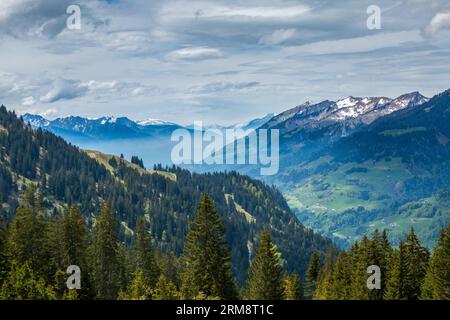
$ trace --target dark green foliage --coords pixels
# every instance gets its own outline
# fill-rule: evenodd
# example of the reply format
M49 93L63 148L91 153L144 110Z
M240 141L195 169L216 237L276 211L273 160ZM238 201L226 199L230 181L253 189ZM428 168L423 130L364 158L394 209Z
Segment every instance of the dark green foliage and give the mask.
M89 242L89 233L85 220L82 216L78 206L72 206L64 213L61 220L60 237L61 242L57 244L61 251L61 258L60 269L65 270L68 266L73 265L79 266L81 270L81 274L82 292L80 293L80 297L89 298L93 296L92 280L89 276L91 273L91 266L88 252L90 243Z
M2 219L0 217L0 282L1 284L6 275L7 269L7 262L6 243L7 236L6 233L6 227Z
M428 267L429 257L429 253L427 248L421 246L413 230L411 230L405 242L401 242L398 249L394 254L390 265L385 296L386 299L396 299L417 300L420 296L425 277Z
M119 223L131 229L136 229L136 222L146 214L150 217L146 225L153 237L155 248L167 252L173 252L177 257L183 253L188 224L202 194L207 191L213 200L226 230L226 238L231 250L232 272L241 287L245 282L249 264L247 242L253 242L253 237L266 227L270 228L273 239L286 261L287 272L297 272L303 278L313 247L322 252L331 244L330 240L324 238L303 227L289 208L285 200L279 191L260 182L233 172L208 174L197 174L174 167L154 166L158 170L168 174L143 174L127 164L124 159L112 163L113 171L109 171L96 160L72 145L50 133L42 130L33 131L12 113L0 108L0 191L3 185L5 190L0 195L7 203L0 207L0 215L4 215L8 224L12 221L22 189L18 188L27 177L37 184L43 199L46 214L57 214L63 206L79 205L82 216L87 217L88 227L92 227L92 213L98 212L103 201L110 203ZM119 240L131 247L134 239L123 226L119 232ZM244 214L236 209L236 203L255 218L254 222L248 223ZM232 195L235 201L231 200L226 195ZM12 165L8 159L15 159Z
M145 169L143 162L143 160L136 156L132 156L131 159L131 163L135 164L144 169Z
M95 282L96 294L97 298L102 299L114 299L116 298L121 286L121 274L119 258L118 231L118 224L114 217L110 206L106 203L102 205L102 206L94 226L93 233L93 273Z
M141 218L137 224L135 245L136 265L136 269L142 271L142 276L145 282L149 288L154 288L159 277L159 269L157 265L151 238L149 233L145 226L145 221Z
M16 262L20 264L29 263L29 267L47 281L51 280L56 270L55 259L52 244L54 240L50 239L50 225L43 215L40 198L33 188L29 188L25 196L24 204L17 209L16 216L10 228L7 245L8 255Z
M323 264L323 266L320 271L317 280L317 288L315 294L315 299L320 300L325 300L332 299L333 277L333 271L334 273L336 255L335 248L330 246L327 250Z
M337 258L332 277L331 292L330 298L333 300L349 300L351 296L351 267L348 258L347 254L343 251L341 251Z
M303 298L303 289L301 285L300 280L297 273L293 273L292 275L286 275L284 279L284 298L287 300L302 300Z
M212 199L205 193L200 202L198 211L193 221L190 225L190 229L187 236L185 253L183 258L186 269L183 275L182 293L184 298L191 299L203 295L208 298L232 299L237 297L236 288L232 278L230 257L228 244L225 239L225 230L221 222L221 218L216 211Z
M247 286L245 296L246 299L255 300L279 300L283 299L284 295L283 270L281 265L279 252L274 244L268 231L262 231L260 236L256 255L252 262L249 270Z
M321 267L320 262L320 258L317 252L315 251L314 251L310 259L306 273L305 292L305 296L309 298L310 298L314 297L317 286L317 281L319 273Z
M442 230L439 240L435 247L422 288L422 292L421 299L450 300L450 222L448 227Z
M0 300L51 300L56 299L56 295L51 286L47 285L44 279L36 275L27 262L21 264L17 262L13 262L6 278L0 288Z

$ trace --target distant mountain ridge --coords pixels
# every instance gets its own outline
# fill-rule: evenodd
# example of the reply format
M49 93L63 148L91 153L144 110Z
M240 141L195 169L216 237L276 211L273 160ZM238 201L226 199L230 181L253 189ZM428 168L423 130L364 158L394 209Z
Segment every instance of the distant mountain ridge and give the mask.
M282 134L289 137L304 132L314 132L323 131L324 128L334 128L327 134L341 136L350 134L354 129L371 123L379 118L400 110L418 105L429 100L418 92L414 92L402 95L394 99L383 97L348 97L335 102L327 100L314 104L308 102L279 114L267 122L263 127L267 129L280 129Z
M120 224L121 241L131 245L137 219L144 217L148 223L155 245L165 252L169 251L179 255L183 252L186 233L198 206L198 202L202 194L207 192L214 200L217 211L221 216L230 248L234 275L240 284L245 283L250 258L254 256L256 237L262 229L269 229L277 246L287 270L299 272L303 277L312 252L319 251L323 254L332 243L329 239L320 236L301 225L278 190L261 182L234 172L200 175L178 168L157 166L151 172L127 162L124 158L93 151L83 151L45 130L32 130L2 105L0 109L0 217L9 222L13 217L25 190L32 183L38 186L47 214L52 215L69 205L78 204L83 214L92 226L95 214L104 200L110 203Z
M29 123L34 129L41 128L62 135L68 135L106 139L121 139L133 137L145 137L165 135L170 132L182 126L173 123L167 122L161 120L151 119L135 122L126 117L103 117L92 119L76 116L70 116L53 120L48 120L39 115L26 114L22 116L25 123Z

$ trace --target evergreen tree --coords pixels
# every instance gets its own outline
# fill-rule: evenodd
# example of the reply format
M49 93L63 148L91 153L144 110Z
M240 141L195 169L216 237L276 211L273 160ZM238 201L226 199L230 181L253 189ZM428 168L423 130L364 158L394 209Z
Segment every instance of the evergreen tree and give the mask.
M245 298L251 300L282 300L284 295L283 270L280 261L280 256L275 245L272 241L268 230L263 230L260 235L257 252L255 257L252 262L249 271Z
M297 273L293 273L292 275L286 275L284 279L284 298L287 300L302 300L303 298L303 290Z
M152 293L152 299L157 300L178 300L179 298L179 294L176 287L173 282L168 279L163 275L165 274L161 274Z
M427 249L421 246L412 228L405 242L401 242L398 249L394 254L389 269L385 295L385 299L394 300L415 300L419 298L421 294L421 289L424 284L425 275L428 267L429 253Z
M122 292L118 295L120 300L149 300L151 296L151 289L146 279L145 272L140 269L136 270L132 281L126 293Z
M433 255L428 268L422 289L421 295L421 299L450 300L450 227L450 222L447 228L441 230L440 237L434 249Z
M355 250L353 250L351 258L351 299L356 300L366 300L370 299L370 291L367 287L367 280L369 276L367 272L367 268L371 265L373 265L373 243L369 240L367 236L364 236L360 242L355 246Z
M150 288L154 288L159 276L159 270L156 261L153 247L151 242L151 238L149 233L145 227L145 223L144 219L139 219L137 224L135 245L136 263L136 269L143 272L143 279Z
M55 240L50 238L50 233L49 224L44 217L42 211L42 207L39 195L35 194L35 188L29 188L25 195L24 204L16 210L16 215L11 225L10 232L8 237L7 246L8 254L12 259L21 264L29 263L29 267L40 276L42 276L48 282L53 281L53 276L56 270L54 263L52 248L51 244Z
M320 269L321 268L320 263L320 258L317 252L315 251L314 251L311 256L306 273L305 292L305 296L310 298L314 297L317 285L317 281Z
M408 268L406 262L405 242L400 242L398 250L395 250L392 255L389 263L389 267L386 284L386 287L384 295L384 299L389 300L398 300L407 298L404 289L406 280L406 276L408 272Z
M407 272L404 285L404 290L405 298L409 300L417 300L420 296L421 288L423 284L426 273L428 267L429 259L429 252L427 248L420 245L420 243L412 228L409 234L405 243L405 255L407 267Z
M101 206L99 217L98 216L94 226L93 239L93 271L97 298L102 299L115 299L121 286L120 275L119 251L118 242L118 225L113 215L110 205L106 203Z
M182 292L185 298L191 299L201 295L208 297L217 297L223 299L234 299L237 295L235 285L232 278L230 255L228 247L225 238L225 230L222 225L220 216L216 211L212 199L205 193L200 202L198 211L191 225L187 236L184 257L186 269L183 275L183 281Z
M90 278L91 272L88 259L89 237L87 226L78 206L71 206L63 215L61 225L61 243L57 245L61 248L61 257L62 261L60 266L62 270L66 270L68 266L73 265L80 267L81 273L81 290L80 297L90 297L93 295L91 282L93 280Z
M47 285L44 279L35 274L35 273L31 268L28 262L21 264L17 262L13 261L7 276L0 289L0 300L52 300L57 298L51 286Z
M323 266L320 271L318 276L316 292L314 298L318 300L326 300L330 299L332 294L331 289L333 285L333 274L335 258L335 250L331 245L327 250L324 261Z
M330 298L334 300L349 300L351 295L351 271L349 262L347 254L343 251L341 251L338 256L336 262L333 272L332 280L331 293Z
M1 284L6 275L7 269L7 262L6 243L7 236L6 233L6 228L4 224L2 219L0 217L0 284Z

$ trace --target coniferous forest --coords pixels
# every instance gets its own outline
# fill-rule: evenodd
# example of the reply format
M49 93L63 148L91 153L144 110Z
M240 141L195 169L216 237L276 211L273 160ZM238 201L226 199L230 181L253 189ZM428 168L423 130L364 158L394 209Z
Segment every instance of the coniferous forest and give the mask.
M450 300L450 225L441 231L440 237L432 250L422 246L413 229L397 247L390 245L386 232L377 230L353 245L348 251L340 250L329 239L319 236L299 223L282 196L275 188L234 172L209 174L196 174L175 167L165 168L159 165L148 171L137 157L130 163L120 157L105 158L100 153L88 154L52 134L40 129L35 131L4 107L0 108L0 218L0 299L11 300L26 299L177 300L181 299L196 300L238 299L253 300L295 300L306 299L329 300L416 300L421 299ZM68 266L77 266L81 276L80 288L68 289ZM378 289L368 289L369 266L378 266L381 276Z

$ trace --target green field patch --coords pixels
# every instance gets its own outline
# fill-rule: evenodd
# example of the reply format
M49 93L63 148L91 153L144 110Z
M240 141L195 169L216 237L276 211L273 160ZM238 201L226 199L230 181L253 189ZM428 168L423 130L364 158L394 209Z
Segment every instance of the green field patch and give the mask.
M398 129L386 130L380 133L381 134L379 135L390 136L394 137L417 132L423 132L428 130L424 127L412 127L414 128Z

